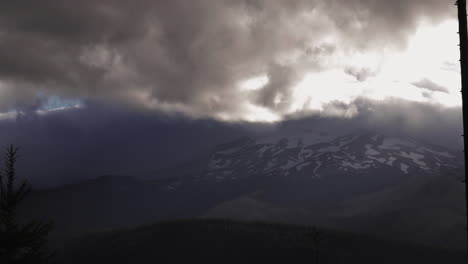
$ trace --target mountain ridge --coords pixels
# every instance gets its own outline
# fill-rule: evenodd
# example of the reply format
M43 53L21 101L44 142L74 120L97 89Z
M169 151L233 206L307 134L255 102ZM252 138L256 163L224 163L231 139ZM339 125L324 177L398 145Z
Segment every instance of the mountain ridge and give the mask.
M200 158L195 162L188 162L188 167L181 166L160 171L154 177L136 178L129 176L107 176L60 188L35 192L28 201L25 215L39 215L45 219L50 218L57 223L57 232L91 232L174 219L202 217L274 221L303 224L315 224L340 230L361 232L393 239L416 241L440 246L462 248L465 242L463 233L465 212L463 186L460 182L463 165L460 155L446 148L423 143L410 139L386 136L381 134L365 133L334 135L318 132L306 141L292 135L266 138L243 137L217 146L206 158Z

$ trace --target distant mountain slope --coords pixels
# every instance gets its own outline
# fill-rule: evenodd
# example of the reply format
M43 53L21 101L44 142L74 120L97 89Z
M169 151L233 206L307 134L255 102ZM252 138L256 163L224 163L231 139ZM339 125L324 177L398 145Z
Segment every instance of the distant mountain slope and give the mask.
M34 192L24 208L24 217L38 216L56 221L56 235L76 234L151 223L158 221L184 218L207 217L258 220L272 220L290 223L315 224L341 230L366 233L394 239L408 240L440 246L463 248L465 243L464 226L465 222L464 187L460 180L463 175L463 164L460 153L409 138L390 136L374 133L332 134L303 130L257 138L243 138L217 146L210 154L179 166L158 171L156 176L143 179L120 176L108 176L54 189Z
M220 220L194 220L162 223L133 229L95 234L69 242L60 252L58 256L59 263L71 264L76 263L112 263L116 264L131 263L143 264L148 263L318 263L347 263L371 264L378 263L384 264L443 263L465 263L465 255L463 251L442 250L395 242L380 240L369 237L329 230L319 230L320 242L316 243L314 239L318 237L312 227L256 222L240 222ZM315 254L318 247L318 257Z
M463 164L460 153L441 147L402 137L390 137L375 133L340 135L332 135L310 131L304 131L299 134L277 135L267 138L253 139L245 138L220 146L213 153L201 181L234 182L247 178L263 177L270 178L269 183L264 185L256 192L219 205L207 213L207 217L223 217L241 219L274 219L280 221L297 221L301 223L311 222L347 230L367 232L397 239L401 238L453 246L464 246L463 228L465 219L464 196L464 186L460 181L463 177Z
M412 139L393 137L387 137L383 135L374 133L358 134L352 134L334 137L327 134L310 132L298 135L278 136L256 139L244 138L219 146L212 154L204 177L214 177L218 181L223 179L234 180L240 177L246 177L254 175L267 175L290 176L301 175L311 177L319 177L334 173L355 174L372 173L372 170L381 169L390 170L394 172L399 171L404 174L424 174L457 173L463 166L458 154L444 148L418 142Z

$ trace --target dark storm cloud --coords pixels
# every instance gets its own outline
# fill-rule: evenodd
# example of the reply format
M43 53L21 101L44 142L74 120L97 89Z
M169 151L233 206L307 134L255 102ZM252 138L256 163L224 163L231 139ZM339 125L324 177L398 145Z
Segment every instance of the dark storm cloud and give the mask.
M423 103L416 103L399 99L390 99L383 102L378 102L363 99L353 102L359 113L358 118L359 122L365 124L364 127L374 128L388 133L399 134L405 134L415 138L424 140L431 143L440 145L457 150L462 150L462 136L463 132L462 125L462 112L460 107L443 107L436 105L430 105Z
M114 105L88 104L87 108L66 110L42 115L33 114L31 110L16 120L0 120L0 148L12 143L21 147L21 158L18 166L20 174L27 177L37 186L47 186L68 183L109 174L124 174L138 176L163 177L168 176L157 172L160 168L172 167L188 161L202 168L206 163L206 156L214 146L245 136L262 136L276 130L287 129L293 126L295 132L304 129L335 133L352 133L360 131L380 132L386 135L403 135L458 150L462 149L462 121L460 108L444 108L400 100L375 101L360 99L347 105L337 102L325 106L324 112L344 113L343 115L327 116L320 113L307 113L302 116L290 116L287 121L273 124L243 123L228 123L202 119L192 119L174 115L170 116L154 111L144 111L126 108ZM347 111L356 113L353 117L344 118Z
M452 0L297 0L293 1L271 0L203 0L191 1L173 0L141 1L52 0L34 1L0 1L0 108L7 108L16 102L32 100L38 92L118 101L130 104L160 108L169 105L177 109L197 115L237 114L245 101L269 108L282 114L290 99L291 87L308 71L322 70L328 66L328 57L333 55L336 47L346 52L387 47L403 48L408 34L412 33L421 18L437 21L453 15L454 9ZM270 75L271 81L258 96L250 97L237 89L237 82L263 74ZM323 43L322 38L332 31L337 37L337 43ZM280 98L280 103L275 103L275 98Z
M141 176L158 178L169 176L156 172L157 170L203 157L213 146L242 136L245 132L243 128L235 124L199 119L195 120L176 115L169 116L158 112L123 108L112 105L88 104L87 108L59 111L43 115L36 114L31 111L24 112L18 119L0 120L0 145L2 149L11 143L21 148L21 157L18 163L19 174L28 178L37 187L64 184L109 174Z
M278 65L272 65L269 70L268 73L269 82L259 91L258 96L258 103L263 106L274 109L283 109L289 105L292 98L292 89L294 84L297 80L297 73L292 69L284 66Z
M426 78L423 79L417 82L411 83L415 86L419 88L428 90L434 92L438 92L449 93L449 91L447 88L440 85Z
M401 135L408 136L434 144L444 146L456 150L461 150L463 141L461 134L463 134L462 121L462 112L460 107L443 107L436 105L422 103L418 103L401 99L387 99L383 101L377 101L360 98L348 104L340 102L333 102L325 106L322 112L315 112L297 113L293 116L289 116L290 121L285 122L293 123L297 122L307 124L307 121L317 127L325 126L328 130L348 133L354 131L366 131L379 132L388 135ZM322 113L334 113L334 116L324 117ZM353 113L352 117L345 118L349 113Z

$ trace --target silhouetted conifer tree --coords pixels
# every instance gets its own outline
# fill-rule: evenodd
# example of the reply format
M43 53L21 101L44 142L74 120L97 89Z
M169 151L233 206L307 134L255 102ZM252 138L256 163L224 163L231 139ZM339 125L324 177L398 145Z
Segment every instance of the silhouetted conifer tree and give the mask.
M19 223L16 214L19 205L29 193L31 189L30 185L25 181L18 185L16 184L17 176L15 167L18 156L18 149L11 146L6 149L4 156L4 167L0 172L0 263L17 264L36 263L34 264L49 263L51 255L47 248L47 236L51 229L51 224L34 221L23 225Z

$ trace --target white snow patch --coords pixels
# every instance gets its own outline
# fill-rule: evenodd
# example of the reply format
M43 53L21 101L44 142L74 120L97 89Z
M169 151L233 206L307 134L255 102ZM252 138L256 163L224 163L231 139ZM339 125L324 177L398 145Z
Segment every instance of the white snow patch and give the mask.
M408 165L404 163L400 163L400 168L405 174L409 174L408 173L409 166Z
M392 166L394 161L395 161L398 159L396 158L392 156L393 157L389 157L389 159L387 163L385 164Z
M275 156L283 152L285 150L283 149L279 149L272 154L274 156Z
M428 152L441 156L448 158L452 158L456 157L447 152L442 152L436 151L425 147L421 147L417 149L419 150L417 151L424 152Z
M322 162L318 161L316 161L317 166L314 168L313 173L316 177L320 177L321 176L317 173L319 168L322 166Z
M264 146L258 150L257 151L259 157L263 157L264 154L266 150L267 150L272 146L265 145L267 146Z
M300 171L305 167L311 164L309 163L311 162L306 162L301 164L300 164L295 168L299 171Z
M217 152L217 153L222 154L232 154L240 150L241 148L242 147L238 147L234 148L224 150L218 151Z
M314 152L310 149L307 149L303 148L299 153L299 155L298 153L299 158L304 159L306 159L310 157L313 153Z
M343 154L347 156L349 158L353 160L357 159L355 158L357 157L346 152L343 152Z
M370 168L370 166L369 164L353 163L346 161L342 161L341 165L344 167L347 167L355 169L366 169Z
M322 148L317 151L322 153L326 152L337 152L341 149L337 146L330 146L328 147Z
M276 162L277 161L269 161L267 165L264 170L265 171L267 171L271 169L275 166Z
M368 156L369 158L377 161L380 163L385 164L386 163L386 159L384 158L377 158L372 156Z
M370 138L374 141L377 141L379 137L379 135L377 134L373 136Z
M338 148L339 146L340 148L344 146L348 145L354 141L359 137L357 136L352 136L341 140L338 144Z
M209 169L213 169L213 170L226 168L227 167L231 164L231 160L224 160L224 161L221 159L212 159L209 164Z
M297 165L297 161L289 160L288 159L288 163L284 166L281 168L288 170L296 166Z
M424 155L413 152L408 152L410 153L404 152L400 152L400 154L399 155L403 157L408 158L410 159L420 167L424 169L428 169L427 164L424 162L420 160L423 159L424 159Z
M369 145L365 145L366 150L365 154L368 155L378 155L381 153L377 151L373 149L372 150L372 146L368 144Z
M343 157L332 154L332 157L335 159L343 159Z

